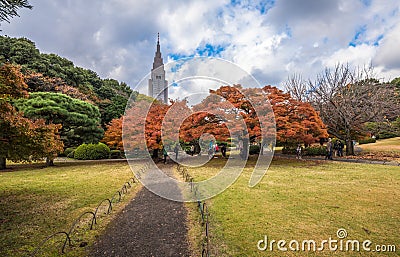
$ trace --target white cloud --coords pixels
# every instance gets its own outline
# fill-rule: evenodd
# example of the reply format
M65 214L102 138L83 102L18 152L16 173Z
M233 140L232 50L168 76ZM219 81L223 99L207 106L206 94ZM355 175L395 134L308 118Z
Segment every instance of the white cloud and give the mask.
M342 48L335 52L330 56L323 60L322 61L323 66L332 67L339 63L347 63L355 67L359 66L361 67L365 65L369 65L371 62L374 55L376 51L376 47L364 44L353 47L352 45L347 48Z
M118 0L97 1L93 0L81 1L77 0L63 1L43 0L37 1L31 0L34 10L22 10L20 18L13 19L10 24L1 24L2 33L12 36L31 38L43 52L53 52L70 59L78 65L95 70L101 77L112 77L126 82L133 87L150 71L155 50L157 32L160 32L161 48L165 63L169 54L188 55L198 55L197 49L203 47L207 44L224 47L219 56L237 64L254 75L263 84L278 85L294 72L301 73L305 78L314 76L323 70L325 65L331 66L339 62L348 62L358 65L368 64L371 60L383 76L400 77L400 50L397 46L400 39L400 3L396 0L379 1L373 0L369 6L359 1L336 0L328 1L300 0L277 0L272 8L265 12L260 11L259 4L253 1L232 5L229 0L203 1L192 1L174 0L170 1L150 0L145 2ZM364 30L352 47L350 44L360 27ZM170 94L175 95L179 88L174 88Z
M400 35L400 23L389 32L388 32L382 40L381 45L379 46L377 54L373 62L378 65L383 66L387 69L395 69L400 70L400 53L399 49Z

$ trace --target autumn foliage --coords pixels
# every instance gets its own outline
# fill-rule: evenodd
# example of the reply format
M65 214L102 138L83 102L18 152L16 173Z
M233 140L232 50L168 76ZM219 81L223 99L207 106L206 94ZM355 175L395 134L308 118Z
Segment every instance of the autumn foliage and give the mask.
M136 149L143 151L147 149L162 149L161 130L163 118L168 110L169 106L165 104L155 101L157 102L152 103L142 99L141 101L135 102L132 108L128 109L123 119L123 125L124 149L132 151ZM106 145L110 145L110 141L105 140ZM110 124L118 125L118 123L112 123Z
M113 119L106 127L106 130L103 137L102 142L106 143L111 149L123 150L122 133L122 131L123 117L121 117L117 119Z
M158 102L150 103L144 100L136 102L126 113L125 118L115 119L108 125L103 142L116 149L122 149L122 139L124 137L125 149L160 149L164 146L178 141L182 142L193 142L198 141L200 137L206 133L213 135L219 141L224 141L233 136L240 137L248 135L250 141L265 144L273 144L276 136L276 140L283 143L301 143L310 144L316 142L320 139L328 136L326 128L318 114L310 104L295 100L290 95L272 86L266 86L262 88L243 88L239 85L234 86L223 86L216 90L210 90L210 94L200 103L190 108L187 105L186 100L173 102L169 106ZM125 134L121 133L123 127Z
M328 137L327 129L319 115L316 111L310 104L293 99L289 93L284 93L283 91L271 86L267 86L262 89L266 94L272 106L275 116L277 141L284 142L292 142L310 144L315 142L322 138Z

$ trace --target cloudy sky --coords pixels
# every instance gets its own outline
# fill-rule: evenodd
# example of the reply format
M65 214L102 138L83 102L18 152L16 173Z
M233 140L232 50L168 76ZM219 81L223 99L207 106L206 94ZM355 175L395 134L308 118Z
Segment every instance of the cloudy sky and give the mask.
M364 65L372 63L380 79L389 80L400 76L400 2L396 0L263 0L256 1L224 0L196 1L173 0L169 1L155 0L142 1L134 0L30 0L34 10L24 10L20 12L21 17L12 19L10 24L2 23L0 33L14 37L26 37L34 41L41 51L47 53L56 53L71 60L77 65L94 70L103 78L109 77L124 81L134 88L141 79L150 71L156 46L157 32L160 32L160 41L164 62L172 61L183 57L202 56L210 56L222 58L234 63L253 75L262 85L269 84L279 86L293 73L300 73L305 78L312 78L326 67L330 67L340 62L355 65Z

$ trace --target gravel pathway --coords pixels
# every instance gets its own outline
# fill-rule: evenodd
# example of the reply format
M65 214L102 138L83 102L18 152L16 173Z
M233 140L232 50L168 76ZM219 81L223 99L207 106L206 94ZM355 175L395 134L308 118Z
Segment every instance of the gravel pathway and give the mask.
M143 187L132 200L116 217L109 225L104 233L94 244L90 256L136 256L190 256L189 245L187 241L187 230L186 221L187 213L183 203L171 201L160 197L154 194ZM168 170L172 168L169 164Z

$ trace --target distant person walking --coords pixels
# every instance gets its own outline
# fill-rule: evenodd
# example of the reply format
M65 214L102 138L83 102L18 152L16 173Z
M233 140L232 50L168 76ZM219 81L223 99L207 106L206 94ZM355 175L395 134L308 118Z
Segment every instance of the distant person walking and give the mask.
M338 155L339 157L343 157L343 153L344 145L342 141L340 140L338 140L338 148L337 152L338 150Z
M196 146L192 145L191 144L190 151L191 156L193 156L194 155L195 147Z
M214 154L215 149L214 146L214 142L212 141L210 141L209 146L208 152L209 158L212 158Z
M220 148L222 156L225 158L226 158L226 151L227 149L225 144L222 144L221 149Z
M166 149L165 148L165 147L162 148L163 158L164 164L168 163L167 162L167 158L168 154Z
M336 158L339 154L338 153L338 144L339 140L336 140L334 144L333 142L333 153Z
M296 158L298 159L302 159L302 149L301 144L298 144L296 151Z
M326 153L325 160L328 160L326 159L332 160L333 148L333 146L331 138L329 138L327 144L326 149Z
M174 146L175 160L178 161L179 147L179 146L177 143L175 147Z

